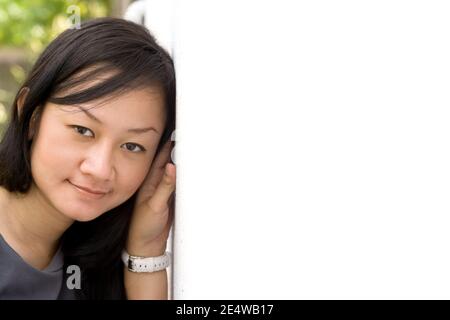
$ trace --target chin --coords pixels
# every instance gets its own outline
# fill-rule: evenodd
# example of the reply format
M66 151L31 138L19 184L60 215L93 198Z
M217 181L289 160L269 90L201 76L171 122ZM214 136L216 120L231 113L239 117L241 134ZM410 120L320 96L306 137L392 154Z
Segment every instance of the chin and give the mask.
M60 211L67 217L73 220L81 222L86 222L91 221L99 217L109 211L120 205L121 204L109 205L99 205L95 206L95 204L87 203L83 203L80 205L79 201L75 201L71 203L67 202L60 205L61 210Z
M102 215L105 211L97 211L77 210L79 211L65 210L67 211L62 211L66 217L79 222L86 222L91 221L97 218Z

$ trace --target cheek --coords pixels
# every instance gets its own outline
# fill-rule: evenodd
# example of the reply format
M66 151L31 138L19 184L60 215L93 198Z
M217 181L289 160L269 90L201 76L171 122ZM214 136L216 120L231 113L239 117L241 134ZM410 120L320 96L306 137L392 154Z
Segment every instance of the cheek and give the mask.
M76 159L76 150L72 149L70 144L61 132L49 126L47 127L43 126L38 134L34 139L31 150L31 161L33 176L43 176L50 180L56 176L65 176L71 169L70 167Z
M130 196L134 194L141 186L146 177L148 170L148 165L143 165L139 166L133 166L123 167L119 173L120 177L118 182L117 180L118 185L122 191L126 193Z
M152 165L156 150L156 145L142 161L138 161L132 164L128 163L122 166L121 170L119 172L119 179L120 183L130 196L136 192L142 185L146 179Z

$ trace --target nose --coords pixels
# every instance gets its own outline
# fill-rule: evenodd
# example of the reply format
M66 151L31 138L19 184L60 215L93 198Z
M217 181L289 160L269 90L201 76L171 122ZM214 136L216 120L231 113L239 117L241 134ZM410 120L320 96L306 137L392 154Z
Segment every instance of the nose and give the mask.
M92 177L92 179L100 183L106 181L114 179L114 170L113 157L112 146L106 142L102 144L97 144L88 150L80 168L81 172Z

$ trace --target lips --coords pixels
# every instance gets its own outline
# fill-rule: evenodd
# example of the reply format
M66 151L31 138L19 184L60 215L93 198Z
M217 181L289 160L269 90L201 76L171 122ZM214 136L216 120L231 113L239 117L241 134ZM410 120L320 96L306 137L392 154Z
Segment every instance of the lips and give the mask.
M96 190L92 189L82 186L73 183L69 180L68 179L69 183L70 183L80 189L93 194L99 195L103 195L109 192L109 191Z

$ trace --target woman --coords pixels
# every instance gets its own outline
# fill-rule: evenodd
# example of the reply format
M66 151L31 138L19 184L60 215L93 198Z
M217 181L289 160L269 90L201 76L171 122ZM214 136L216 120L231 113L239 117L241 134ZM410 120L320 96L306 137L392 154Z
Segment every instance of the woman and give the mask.
M0 145L0 299L167 299L167 274L163 264L153 272L141 272L128 260L128 256L157 257L167 262L166 245L173 218L173 204L175 185L175 166L170 161L170 152L173 147L170 138L175 128L175 74L172 60L166 51L160 47L144 27L121 19L101 18L82 23L81 29L69 29L58 36L39 57L13 103L11 118Z

